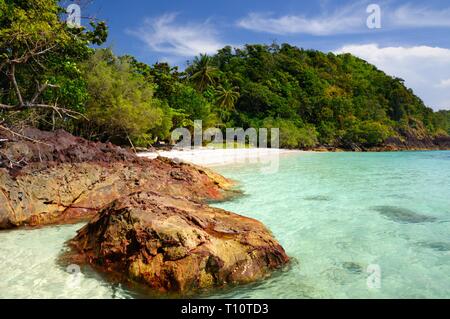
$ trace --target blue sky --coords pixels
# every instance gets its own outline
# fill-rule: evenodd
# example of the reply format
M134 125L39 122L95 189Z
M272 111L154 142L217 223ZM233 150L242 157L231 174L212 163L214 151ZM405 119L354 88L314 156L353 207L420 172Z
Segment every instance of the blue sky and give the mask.
M95 0L85 10L101 19L106 19L110 29L109 45L119 54L130 54L151 65L157 61L165 61L184 67L187 61L199 53L213 53L224 45L241 46L247 43L281 43L285 42L305 48L336 52L350 52L374 64L387 73L405 79L407 85L433 109L450 109L450 0L432 1L339 1L333 0L307 1L281 0L277 1L255 0L164 0ZM370 14L365 11L370 4L377 4L381 9L381 29L368 29L366 22Z

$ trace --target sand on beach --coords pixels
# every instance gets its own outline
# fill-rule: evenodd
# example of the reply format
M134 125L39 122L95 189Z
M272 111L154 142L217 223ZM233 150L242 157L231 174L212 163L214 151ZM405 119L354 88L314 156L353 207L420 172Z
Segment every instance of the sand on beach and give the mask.
M183 149L179 149L168 151L146 152L138 153L138 156L150 158L155 158L159 156L166 157L171 159L194 164L206 166L212 166L242 163L256 163L269 160L280 155L293 154L306 151L294 150L290 150L271 148L220 148L215 149L205 147L207 148Z

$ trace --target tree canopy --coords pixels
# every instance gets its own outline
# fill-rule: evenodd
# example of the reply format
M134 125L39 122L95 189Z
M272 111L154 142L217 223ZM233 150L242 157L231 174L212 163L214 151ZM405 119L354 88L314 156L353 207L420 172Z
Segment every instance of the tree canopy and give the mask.
M118 57L109 49L94 49L94 45L105 43L108 31L105 23L90 21L88 27L72 28L63 21L64 10L56 0L0 0L0 122L15 124L21 121L27 124L49 129L61 128L90 139L146 146L158 140L169 141L171 129L184 126L192 130L194 120L202 120L204 128L215 127L223 130L227 127L280 128L281 147L306 148L318 145L343 146L355 144L367 147L381 145L388 137L399 136L409 129L420 129L421 133L435 136L450 135L450 116L448 111L433 112L401 79L389 76L365 61L349 54L338 55L312 50L305 50L288 44L250 45L235 49L227 46L211 56L199 54L183 71L166 63L146 64L129 55Z
M19 0L0 0L0 71L1 77L0 110L29 112L35 109L41 109L73 116L82 110L87 96L78 63L86 59L94 51L90 48L90 44L101 44L106 40L107 30L105 23L101 22L97 23L91 22L91 28L71 28L60 18L64 11L58 4L57 0L37 0L33 1Z

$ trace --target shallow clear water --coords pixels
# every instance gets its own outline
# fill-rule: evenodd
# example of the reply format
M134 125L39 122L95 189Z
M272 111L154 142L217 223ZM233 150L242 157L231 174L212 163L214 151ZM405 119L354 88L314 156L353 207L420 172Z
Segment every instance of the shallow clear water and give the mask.
M279 170L272 174L261 174L261 167L268 164L242 164L216 168L222 173L239 181L246 196L217 206L260 220L268 226L294 261L289 268L276 274L262 283L235 289L208 297L253 298L420 298L450 298L450 152L406 152L402 153L306 153L285 155L281 157ZM81 225L72 225L29 230L0 232L0 298L59 298L128 298L134 295L121 287L107 283L94 273L85 270L78 275L69 274L65 268L57 263L57 257L63 249L65 241L72 238Z
M130 295L121 288L106 282L93 272L84 270L71 273L72 269L61 265L58 261L58 256L64 252L65 242L75 236L77 230L81 228L82 224L75 225L57 226L30 230L18 230L0 232L0 298L125 298Z
M225 297L280 298L360 298L423 297L450 298L450 152L406 152L402 153L312 153L283 157L277 174L258 174L260 169L254 166L231 167L219 169L226 175L240 181L247 196L228 203L223 203L220 207L256 218L268 226L290 256L296 259L291 269L254 288L235 291ZM366 271L377 268L381 271L376 273Z

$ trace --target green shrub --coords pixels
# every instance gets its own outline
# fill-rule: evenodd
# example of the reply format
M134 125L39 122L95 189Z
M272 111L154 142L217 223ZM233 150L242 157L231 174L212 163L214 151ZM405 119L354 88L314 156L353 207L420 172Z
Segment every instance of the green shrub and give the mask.
M313 126L309 125L304 125L299 127L292 121L285 119L278 118L276 119L270 118L266 118L263 122L263 127L268 129L275 128L279 128L280 132L280 147L283 148L294 149L303 148L307 148L315 146L318 144L318 134L316 130Z
M164 115L158 99L154 98L153 93L154 89L153 84L145 80L142 75L135 73L128 62L124 59L117 59L110 50L104 49L96 52L83 66L85 78L90 98L86 104L86 115L91 123L89 127L89 136L122 142L130 140L135 144L144 146L152 142L156 136L150 132L163 124Z
M352 128L348 129L344 136L344 140L348 142L353 142L361 144L368 147L380 145L382 143L390 136L394 135L393 131L390 127L379 122L371 121L365 121L361 122L357 122Z

